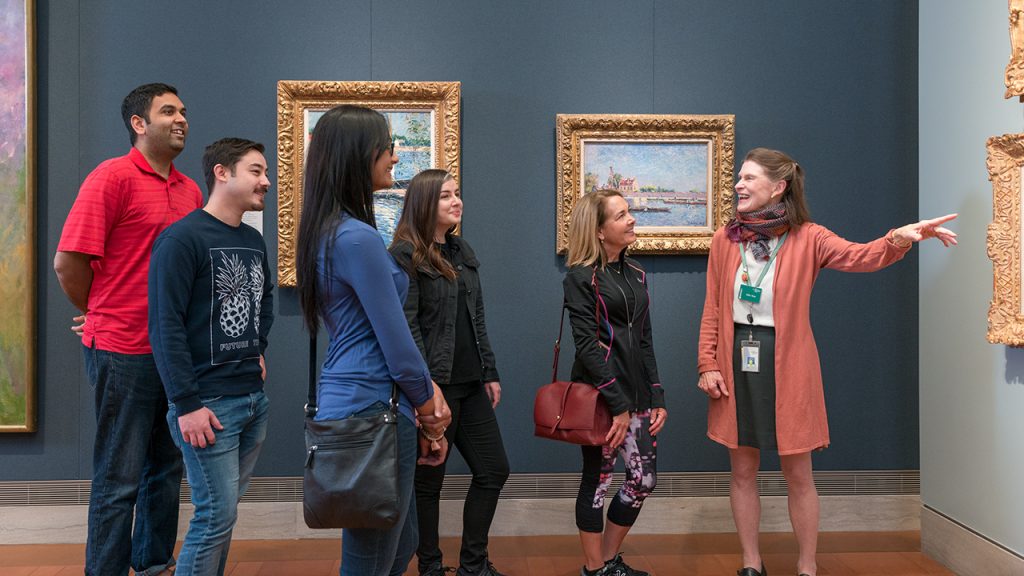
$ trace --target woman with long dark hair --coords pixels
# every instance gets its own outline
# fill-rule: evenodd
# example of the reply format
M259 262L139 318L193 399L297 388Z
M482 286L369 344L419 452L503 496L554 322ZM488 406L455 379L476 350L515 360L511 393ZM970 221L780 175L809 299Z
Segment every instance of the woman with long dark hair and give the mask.
M414 176L406 192L403 210L390 252L409 274L410 286L404 309L412 334L430 369L431 376L444 392L452 414L452 422L444 435L458 448L471 470L473 478L464 503L462 540L458 576L500 576L487 557L488 534L502 488L510 472L494 410L500 401L501 389L493 352L487 335L479 274L479 262L468 242L452 233L462 219L463 205L457 181L445 170L430 169ZM443 464L436 466L417 466L415 480L420 540L417 552L420 576L442 576L445 571L438 541L439 500L445 472Z
M409 504L391 529L346 529L343 533L341 576L382 576L403 574L417 543L415 508L411 506L418 446L422 463L440 464L448 453L444 431L451 418L441 390L435 385L406 324L403 307L409 279L389 254L375 226L372 191L389 188L393 184L392 167L397 161L387 123L379 112L345 104L329 110L317 123L308 149L303 202L297 244L297 285L306 325L314 334L323 321L330 339L319 381L317 421L383 413L388 407L393 381L399 387L399 502ZM415 423L417 415L422 426L418 444Z
M575 349L571 380L595 385L607 403L614 420L603 446L582 446L583 467L576 505L576 522L586 561L580 576L647 576L647 572L636 570L626 564L620 552L621 545L657 482L656 437L668 418L653 349L647 274L635 260L627 257L627 247L636 241L635 222L625 198L616 190L599 190L584 195L578 201L570 217L566 275L563 281L564 306L569 313ZM604 498L610 485L615 463L621 453L626 469L625 479L610 505L604 523Z
M707 288L698 349L699 388L709 396L708 437L729 448L731 467L730 500L743 554L743 566L738 576L763 576L765 572L758 545L760 509L757 481L761 450L777 451L788 489L789 513L799 547L798 574L815 575L819 501L812 475L811 452L830 445L820 367L809 318L811 290L821 268L852 272L873 272L899 261L915 242L934 237L947 246L956 243L956 234L940 226L957 215L924 220L888 231L887 235L865 244L848 242L811 220L804 196L804 168L783 152L757 147L746 155L736 184L737 216L714 234L708 262Z

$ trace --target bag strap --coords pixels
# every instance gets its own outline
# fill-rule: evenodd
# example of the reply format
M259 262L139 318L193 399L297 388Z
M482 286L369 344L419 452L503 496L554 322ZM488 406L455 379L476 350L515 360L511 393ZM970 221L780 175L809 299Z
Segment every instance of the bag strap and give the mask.
M557 381L557 376L558 364L560 353L560 342L563 336L564 323L566 306L563 303L559 328L559 334L554 345L554 357L551 382ZM597 270L595 266L592 278L592 282L595 292L595 313L596 337L599 342L600 339L600 332L599 309L597 302L599 295L599 284L597 278Z
M559 334L554 345L554 358L552 370L552 377L551 382L557 381L557 374L560 351L560 344L563 334L566 306L563 304L560 321Z
M317 382L317 335L315 332L310 334L308 355L309 359L308 370L308 387L307 402L304 408L306 417L311 418L315 416L317 412L317 396L316 392Z
M318 409L317 404L317 333L311 333L309 341L309 348L308 385L307 402L304 408L305 416L312 419L316 414ZM398 388L397 383L392 380L392 388L389 409L393 417L397 417L398 407ZM557 355L556 357L556 367L557 365Z

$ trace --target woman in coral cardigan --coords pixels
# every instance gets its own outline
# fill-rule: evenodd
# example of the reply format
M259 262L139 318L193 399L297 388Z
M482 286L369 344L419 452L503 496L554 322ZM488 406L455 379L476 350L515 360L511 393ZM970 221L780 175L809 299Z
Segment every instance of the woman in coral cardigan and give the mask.
M698 352L699 388L709 396L708 436L729 448L731 468L730 502L743 553L743 567L738 576L766 575L758 546L760 505L756 482L761 450L777 451L788 486L790 518L799 544L798 573L814 576L819 504L812 476L810 452L830 445L819 361L809 319L809 300L815 279L822 268L853 272L877 271L901 259L916 241L934 237L947 246L956 244L956 234L941 226L957 216L953 214L900 227L867 244L851 243L810 220L804 197L804 170L785 153L758 147L747 154L736 183L737 217L714 234L708 263L707 288Z

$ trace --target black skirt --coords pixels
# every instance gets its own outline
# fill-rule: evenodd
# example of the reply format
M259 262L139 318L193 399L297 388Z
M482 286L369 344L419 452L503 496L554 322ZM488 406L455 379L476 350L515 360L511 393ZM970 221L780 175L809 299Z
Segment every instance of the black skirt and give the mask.
M777 450L775 405L776 399L775 367L774 365L775 331L773 327L757 326L735 323L734 328L733 371L734 379L734 393L737 413L738 445L765 450ZM749 340L752 331L754 340L759 341L759 372L742 372L742 358L741 349L743 340Z

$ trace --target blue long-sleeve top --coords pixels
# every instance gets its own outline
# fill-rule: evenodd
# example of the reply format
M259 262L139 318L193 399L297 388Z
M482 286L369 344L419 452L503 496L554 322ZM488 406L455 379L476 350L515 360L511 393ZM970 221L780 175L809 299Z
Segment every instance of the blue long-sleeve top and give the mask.
M400 413L413 420L413 406L422 405L434 395L429 370L412 337L403 309L409 281L405 271L394 262L377 230L345 212L329 244L327 236L322 240L317 262L318 288L322 306L321 315L329 335L329 344L319 380L317 420L345 418L379 401L389 402L392 381L398 384L400 392Z

